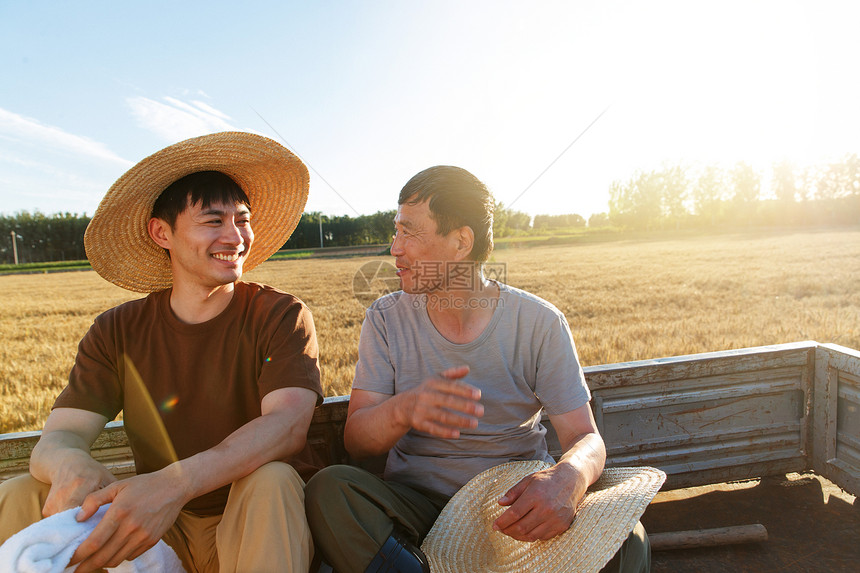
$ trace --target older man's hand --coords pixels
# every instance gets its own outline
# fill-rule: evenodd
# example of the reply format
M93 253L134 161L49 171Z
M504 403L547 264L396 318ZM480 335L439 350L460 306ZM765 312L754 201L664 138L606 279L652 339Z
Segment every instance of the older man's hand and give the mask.
M443 371L439 377L426 380L420 385L404 394L408 394L408 399L403 401L400 411L404 425L441 438L458 438L462 429L477 427L479 419L484 414L484 409L480 402L481 390L460 380L468 374L469 370L468 366L460 366Z
M493 523L493 528L517 540L530 542L538 540L548 540L567 530L573 521L578 503L589 486L580 472L570 464L562 462L554 466L525 477L506 493L499 501L500 505L510 507Z

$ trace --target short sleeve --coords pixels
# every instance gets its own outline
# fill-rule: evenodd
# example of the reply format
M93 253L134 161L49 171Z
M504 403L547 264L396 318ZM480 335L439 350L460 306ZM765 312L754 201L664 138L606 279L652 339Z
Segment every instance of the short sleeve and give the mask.
M556 319L549 323L539 347L536 374L535 393L549 415L559 415L576 409L588 403L590 395L578 357L572 335L564 317L560 312L556 312Z
M276 389L292 387L300 387L310 389L318 395L317 404L322 403L322 394L319 364L319 349L312 315L307 306L293 298L291 304L273 314L278 318L271 335L262 348L262 359L258 386L261 397Z
M385 318L382 312L372 307L366 311L365 319L362 325L359 342L358 359L353 385L353 389L365 390L384 394L393 395L395 387L395 371L390 354Z
M53 408L74 408L93 412L104 416L109 420L113 420L123 408L123 394L118 372L115 346L110 343L112 339L110 313L104 313L97 318L79 344L74 366L71 371L68 384L55 401Z

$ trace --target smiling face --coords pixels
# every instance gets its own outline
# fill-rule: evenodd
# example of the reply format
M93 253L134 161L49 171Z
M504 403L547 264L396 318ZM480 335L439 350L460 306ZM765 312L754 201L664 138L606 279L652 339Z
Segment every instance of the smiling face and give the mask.
M395 259L397 273L401 280L401 287L404 292L413 293L435 292L444 288L444 275L447 263L461 259L459 255L459 241L457 229L445 235L438 235L436 222L432 218L428 203L425 201L415 204L404 203L399 206L394 220L395 226L395 234L390 250Z
M201 201L190 205L177 216L172 227L160 219L152 219L151 224L151 235L158 244L169 250L174 285L199 286L210 289L233 283L242 277L244 263L250 251L254 236L251 225L249 208L241 202L231 203L216 202L204 207Z

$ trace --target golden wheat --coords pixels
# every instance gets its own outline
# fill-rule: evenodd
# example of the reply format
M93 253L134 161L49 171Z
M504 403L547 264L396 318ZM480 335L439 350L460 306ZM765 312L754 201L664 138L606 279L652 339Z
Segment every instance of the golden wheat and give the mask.
M558 306L568 318L583 364L590 365L806 340L836 343L860 349L860 289L855 285L860 274L860 230L843 231L747 234L636 242L622 241L596 244L499 249L491 260L505 265L508 284L533 292ZM100 311L139 296L110 285L92 271L0 277L0 292L5 310L0 317L0 397L0 432L39 429L69 372L79 340ZM246 275L246 279L267 283L300 296L313 310L320 346L323 381L328 396L348 392L353 373L364 306L353 296L353 277L362 265L380 258L367 258L270 261Z

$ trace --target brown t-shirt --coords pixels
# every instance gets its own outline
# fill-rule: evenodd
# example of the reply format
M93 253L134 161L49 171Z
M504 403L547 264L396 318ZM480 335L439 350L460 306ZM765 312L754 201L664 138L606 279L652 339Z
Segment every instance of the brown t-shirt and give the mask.
M222 314L200 325L180 322L169 307L171 289L120 305L98 316L81 342L68 385L59 396L53 406L88 410L112 419L122 410L138 474L157 471L176 459L183 459L215 446L235 430L261 415L261 400L269 391L289 387L307 388L321 395L317 340L310 310L296 297L264 285L238 282L232 299ZM228 486L191 500L185 508L200 514L222 513L229 490Z

